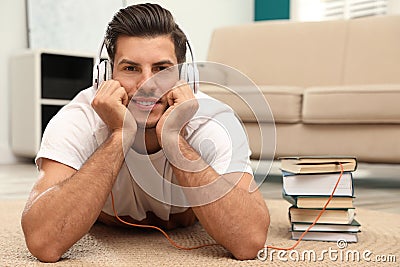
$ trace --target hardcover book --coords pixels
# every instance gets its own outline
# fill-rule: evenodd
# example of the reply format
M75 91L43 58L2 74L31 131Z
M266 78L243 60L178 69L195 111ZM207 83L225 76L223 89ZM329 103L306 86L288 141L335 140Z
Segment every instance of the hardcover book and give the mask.
M325 224L317 223L308 231L313 232L358 232L360 231L360 227L361 225L354 219L351 224L328 224L330 223ZM302 232L306 231L311 224L312 223L292 223L292 231L302 231Z
M325 205L329 198L329 196L305 196L299 195L301 196L295 196L287 195L283 192L282 197L287 201L293 205L299 208L322 209ZM354 197L334 196L328 204L327 208L336 209L343 209L354 208L353 201Z
M332 192L335 185L340 175L336 173L308 174L294 175L290 173L283 172L283 189L286 195L296 195L294 196L303 195L325 195L329 196ZM336 189L334 196L353 196L354 193L353 188L353 180L352 173L348 172L344 172L342 176L337 188Z
M283 157L279 158L281 161L281 169L285 171L297 174L325 173L336 173L341 171L340 163L342 164L344 171L351 172L356 170L357 166L357 162L355 157L343 156L303 156L301 157Z
M355 214L355 209L326 209L322 215L319 219L317 223L343 224L351 224L354 218ZM289 208L289 218L291 222L313 223L319 214L322 209L302 209L293 206Z
M303 238L303 240L323 241L327 241L336 242L339 240L346 240L346 242L358 242L357 233L343 232L307 232ZM292 236L292 239L297 240L298 240L303 233L304 232L291 232Z

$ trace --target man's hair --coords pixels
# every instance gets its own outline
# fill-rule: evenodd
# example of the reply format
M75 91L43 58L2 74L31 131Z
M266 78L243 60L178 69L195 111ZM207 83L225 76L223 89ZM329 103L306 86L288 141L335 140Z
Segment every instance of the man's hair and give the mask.
M144 4L132 5L118 11L108 25L105 36L105 43L110 60L112 65L115 57L116 47L117 40L119 36L131 36L136 37L151 38L165 35L169 35L174 45L178 63L182 63L185 62L186 56L186 45L187 39L184 33L175 22L171 13L167 10L156 4Z

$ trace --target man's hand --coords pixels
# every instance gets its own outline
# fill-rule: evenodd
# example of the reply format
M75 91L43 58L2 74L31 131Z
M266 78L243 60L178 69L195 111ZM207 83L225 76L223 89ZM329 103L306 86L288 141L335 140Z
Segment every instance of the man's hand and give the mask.
M128 136L126 133L133 139L136 133L137 129L136 122L131 113L127 108L129 101L128 95L124 87L122 87L119 81L113 80L109 80L101 83L92 102L92 107L108 127L111 132L120 131L125 130L124 136Z
M185 124L189 122L198 110L199 105L194 95L192 90L188 84L178 81L173 89L167 93L167 99L169 107L164 113L158 122L156 128L157 135L158 141L161 147L164 147L163 143L165 143L166 139L178 141L178 135L183 132Z

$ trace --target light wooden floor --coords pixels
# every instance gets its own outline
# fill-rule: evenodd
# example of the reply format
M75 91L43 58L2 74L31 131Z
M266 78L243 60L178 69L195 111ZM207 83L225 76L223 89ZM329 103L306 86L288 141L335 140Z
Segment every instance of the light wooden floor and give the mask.
M393 213L400 213L400 166L394 165L382 165L370 167L369 165L364 165L360 164L358 169L354 175L355 191L356 198L354 203L356 208L361 207L376 210L380 210ZM30 191L33 184L37 178L38 174L36 167L32 164L19 164L15 165L0 165L0 199L26 199ZM282 187L280 175L277 165L273 165L270 174L261 186L260 189L265 199L280 199L281 195Z

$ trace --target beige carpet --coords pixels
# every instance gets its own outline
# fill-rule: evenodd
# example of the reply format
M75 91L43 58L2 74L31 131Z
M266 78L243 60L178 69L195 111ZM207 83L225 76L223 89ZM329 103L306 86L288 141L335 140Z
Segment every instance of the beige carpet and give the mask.
M297 261L291 260L288 255L283 255L287 262L279 261L275 252L273 260L269 258L265 261L256 260L244 261L239 261L232 259L229 253L220 246L208 247L192 251L179 250L171 246L161 234L155 231L148 231L110 228L100 224L95 225L92 230L66 253L61 261L52 265L60 266L168 266L284 266L400 266L400 215L379 212L362 209L357 209L357 218L362 225L362 231L359 235L359 243L349 244L348 247L333 255L332 261L326 253L324 261ZM49 265L40 262L30 255L25 245L19 221L24 201L4 200L0 202L1 221L0 228L0 266L36 266ZM271 215L271 225L267 243L276 246L290 247L295 242L289 239L287 213L288 204L282 200L267 201ZM191 246L213 241L199 225L193 227L171 231L170 236L178 243L185 246ZM350 250L362 252L366 250L372 251L369 257L372 261L376 255L393 255L397 258L395 263L387 263L367 262L363 260L359 262L346 261L345 256ZM300 256L304 250L315 250L317 258L323 250L334 249L340 251L335 243L327 242L304 241L296 249ZM334 260L335 255L339 256L338 260ZM340 261L340 252L344 255ZM297 255L292 254L292 259Z

